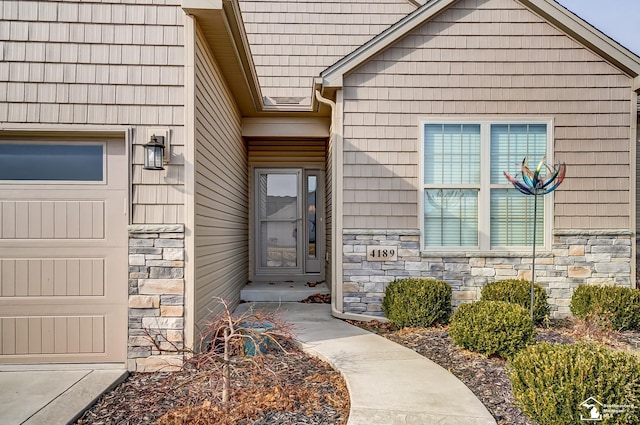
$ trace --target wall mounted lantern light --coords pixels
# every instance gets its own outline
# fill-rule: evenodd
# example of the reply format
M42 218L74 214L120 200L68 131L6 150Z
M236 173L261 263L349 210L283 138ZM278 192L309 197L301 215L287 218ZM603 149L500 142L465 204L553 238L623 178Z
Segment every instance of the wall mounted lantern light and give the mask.
M144 159L144 169L149 170L164 170L165 158L165 136L156 136L154 133L150 138L150 142L144 145L145 152Z

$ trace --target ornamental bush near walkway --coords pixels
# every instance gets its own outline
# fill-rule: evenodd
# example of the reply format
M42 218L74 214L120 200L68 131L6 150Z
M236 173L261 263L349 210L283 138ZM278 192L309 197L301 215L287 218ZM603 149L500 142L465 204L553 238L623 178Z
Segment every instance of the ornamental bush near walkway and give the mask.
M534 340L535 329L530 319L529 311L517 304L501 301L481 301L469 304L461 304L453 315L448 333L456 345L487 356L497 355L503 358L510 358Z
M385 294L382 304L383 311L388 320L397 327L428 327L437 323L444 324L448 322L451 312L451 299L452 289L446 282L432 279L408 278L389 283L385 290Z
M640 424L640 358L634 353L614 351L602 345L590 343L581 343L570 345L542 343L524 349L508 362L508 372L515 398L525 414L536 421L538 425L573 425L593 423L624 425Z
M574 292L572 296L570 308L573 315L581 319L596 318L601 319L599 323L607 323L613 330L640 330L640 290L615 286L581 285Z
M504 301L518 304L528 310L530 309L531 301L530 291L531 289L531 282L526 280L518 279L507 279L488 283L481 289L481 300L496 301ZM534 288L535 293L534 310L533 314L535 323L540 324L548 317L550 309L547 299L547 292L539 285L535 283Z

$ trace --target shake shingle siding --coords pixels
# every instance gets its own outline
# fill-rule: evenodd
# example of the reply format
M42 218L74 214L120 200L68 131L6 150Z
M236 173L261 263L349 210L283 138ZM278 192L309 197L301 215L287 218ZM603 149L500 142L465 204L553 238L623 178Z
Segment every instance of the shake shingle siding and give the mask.
M132 170L134 223L184 223L183 196L183 158L184 85L183 13L177 0L122 1L117 3L86 0L80 1L21 1L1 0L0 5L0 122L24 125L33 124L70 127L74 125L125 126L133 128ZM171 164L163 172L143 171L143 148L149 127L171 128Z
M415 6L405 0L366 0L344 1L340 0L320 1L279 0L275 1L255 0L240 0L240 5L263 95L270 97L291 97L310 98L313 78L318 76L320 72L360 46L414 10Z
M617 229L630 227L630 186L629 129L631 117L632 79L513 0L462 0L365 64L345 78L345 142L344 146L345 228L417 228L418 146L418 120L445 117L484 119L540 117L554 119L554 159L568 163L568 178L555 196L554 227L558 229Z

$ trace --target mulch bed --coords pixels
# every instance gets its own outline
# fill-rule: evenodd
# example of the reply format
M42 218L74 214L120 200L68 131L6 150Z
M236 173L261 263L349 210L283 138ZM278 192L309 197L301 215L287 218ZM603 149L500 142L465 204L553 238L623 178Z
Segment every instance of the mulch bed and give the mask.
M221 371L214 365L197 368L187 366L181 372L169 373L133 373L126 381L104 396L75 423L79 424L110 425L141 425L145 424L174 425L262 425L270 424L301 425L345 424L349 410L349 398L345 383L340 374L324 363L303 353L295 347L288 347L288 353L274 351L255 357L254 361L244 366L234 367L232 373L232 389L229 403L224 407L221 402Z

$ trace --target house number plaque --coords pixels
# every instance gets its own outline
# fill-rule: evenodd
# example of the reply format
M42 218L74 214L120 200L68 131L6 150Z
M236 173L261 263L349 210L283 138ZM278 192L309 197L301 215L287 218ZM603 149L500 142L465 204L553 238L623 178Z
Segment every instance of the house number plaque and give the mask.
M397 261L397 246L390 246L368 245L367 248L367 261Z

